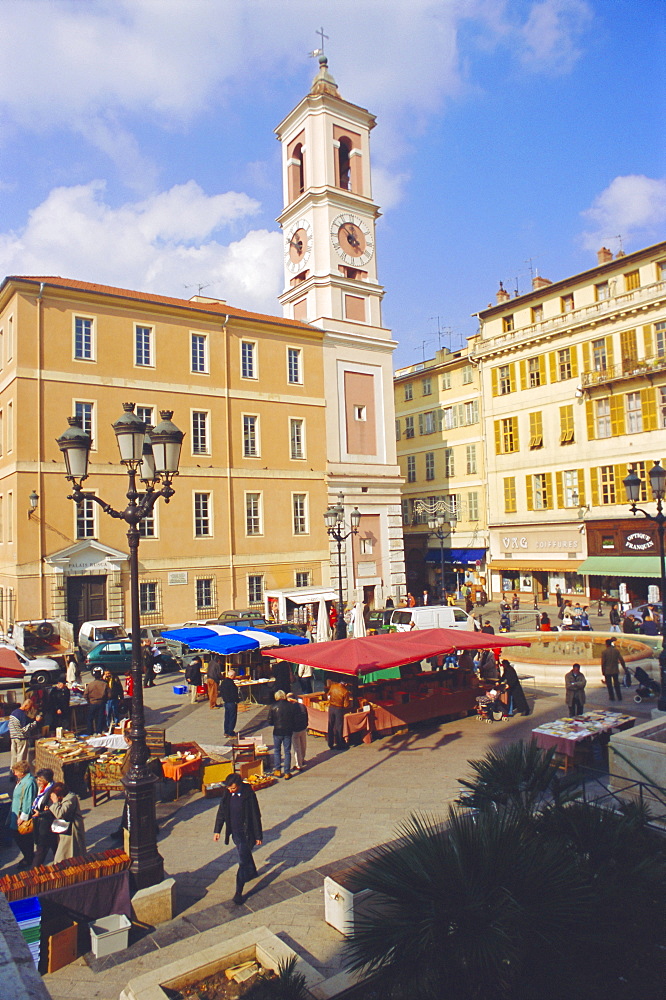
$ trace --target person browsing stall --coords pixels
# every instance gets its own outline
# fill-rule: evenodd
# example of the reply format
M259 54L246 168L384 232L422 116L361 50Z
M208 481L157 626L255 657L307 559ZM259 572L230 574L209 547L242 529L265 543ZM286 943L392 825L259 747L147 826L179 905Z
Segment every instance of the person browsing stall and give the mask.
M585 697L586 678L581 671L580 664L574 663L571 670L565 676L565 685L566 701L567 707L571 716L582 715L586 698Z

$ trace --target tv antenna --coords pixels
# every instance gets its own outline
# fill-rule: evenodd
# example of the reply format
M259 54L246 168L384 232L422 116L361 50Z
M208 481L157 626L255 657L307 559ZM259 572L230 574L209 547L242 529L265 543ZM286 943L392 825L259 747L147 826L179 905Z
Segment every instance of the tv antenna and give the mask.
M201 296L203 290L211 286L212 283L196 283L192 284L184 284L185 289L197 288L197 295Z

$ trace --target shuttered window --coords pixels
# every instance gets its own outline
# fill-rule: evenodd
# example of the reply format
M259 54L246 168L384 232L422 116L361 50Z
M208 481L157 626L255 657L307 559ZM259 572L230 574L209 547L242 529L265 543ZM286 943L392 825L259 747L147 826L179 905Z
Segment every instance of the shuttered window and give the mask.
M529 448L533 450L543 447L543 436L542 413L538 411L529 414L530 438Z
M574 418L573 405L567 405L559 407L560 419L560 445L570 444L574 442Z
M515 452L519 450L518 433L518 420L516 416L505 418L495 421L495 445L497 454L506 454Z
M508 477L504 479L504 509L505 513L513 513L517 511L516 498L516 482L515 477Z

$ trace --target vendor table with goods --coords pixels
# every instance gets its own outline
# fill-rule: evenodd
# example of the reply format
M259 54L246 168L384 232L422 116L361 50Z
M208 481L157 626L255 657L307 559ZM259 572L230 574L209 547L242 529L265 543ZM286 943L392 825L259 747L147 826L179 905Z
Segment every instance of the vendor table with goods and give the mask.
M357 733L362 733L363 742L370 743L374 734L383 735L421 721L448 716L465 715L474 708L480 690L475 676L471 671L454 670L418 673L410 677L376 681L358 686L356 702L353 709L344 715L343 734L346 739ZM303 703L308 707L308 727L314 733L328 733L328 702L324 694L303 695Z
M35 770L48 767L53 771L55 780L65 783L69 789L79 795L88 795L88 765L97 759L100 751L72 733L64 732L61 738L54 737L37 740L35 746Z
M532 732L540 749L554 748L556 752L564 756L567 766L578 754L582 745L595 742L605 744L613 732L633 728L636 718L619 712L609 711L594 711L579 716L561 718L537 727Z

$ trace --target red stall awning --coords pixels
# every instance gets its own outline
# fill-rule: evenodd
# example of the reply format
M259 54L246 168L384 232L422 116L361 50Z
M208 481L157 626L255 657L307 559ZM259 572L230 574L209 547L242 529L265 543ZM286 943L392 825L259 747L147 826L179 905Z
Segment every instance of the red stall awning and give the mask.
M280 658L290 662L307 664L313 667L354 676L358 676L391 667L395 667L456 650L496 648L532 645L529 641L482 633L452 629L426 629L377 635L298 646L280 648ZM261 654L275 657L275 650L263 650Z
M5 678L23 678L26 672L13 649L5 646L0 646L0 677Z

